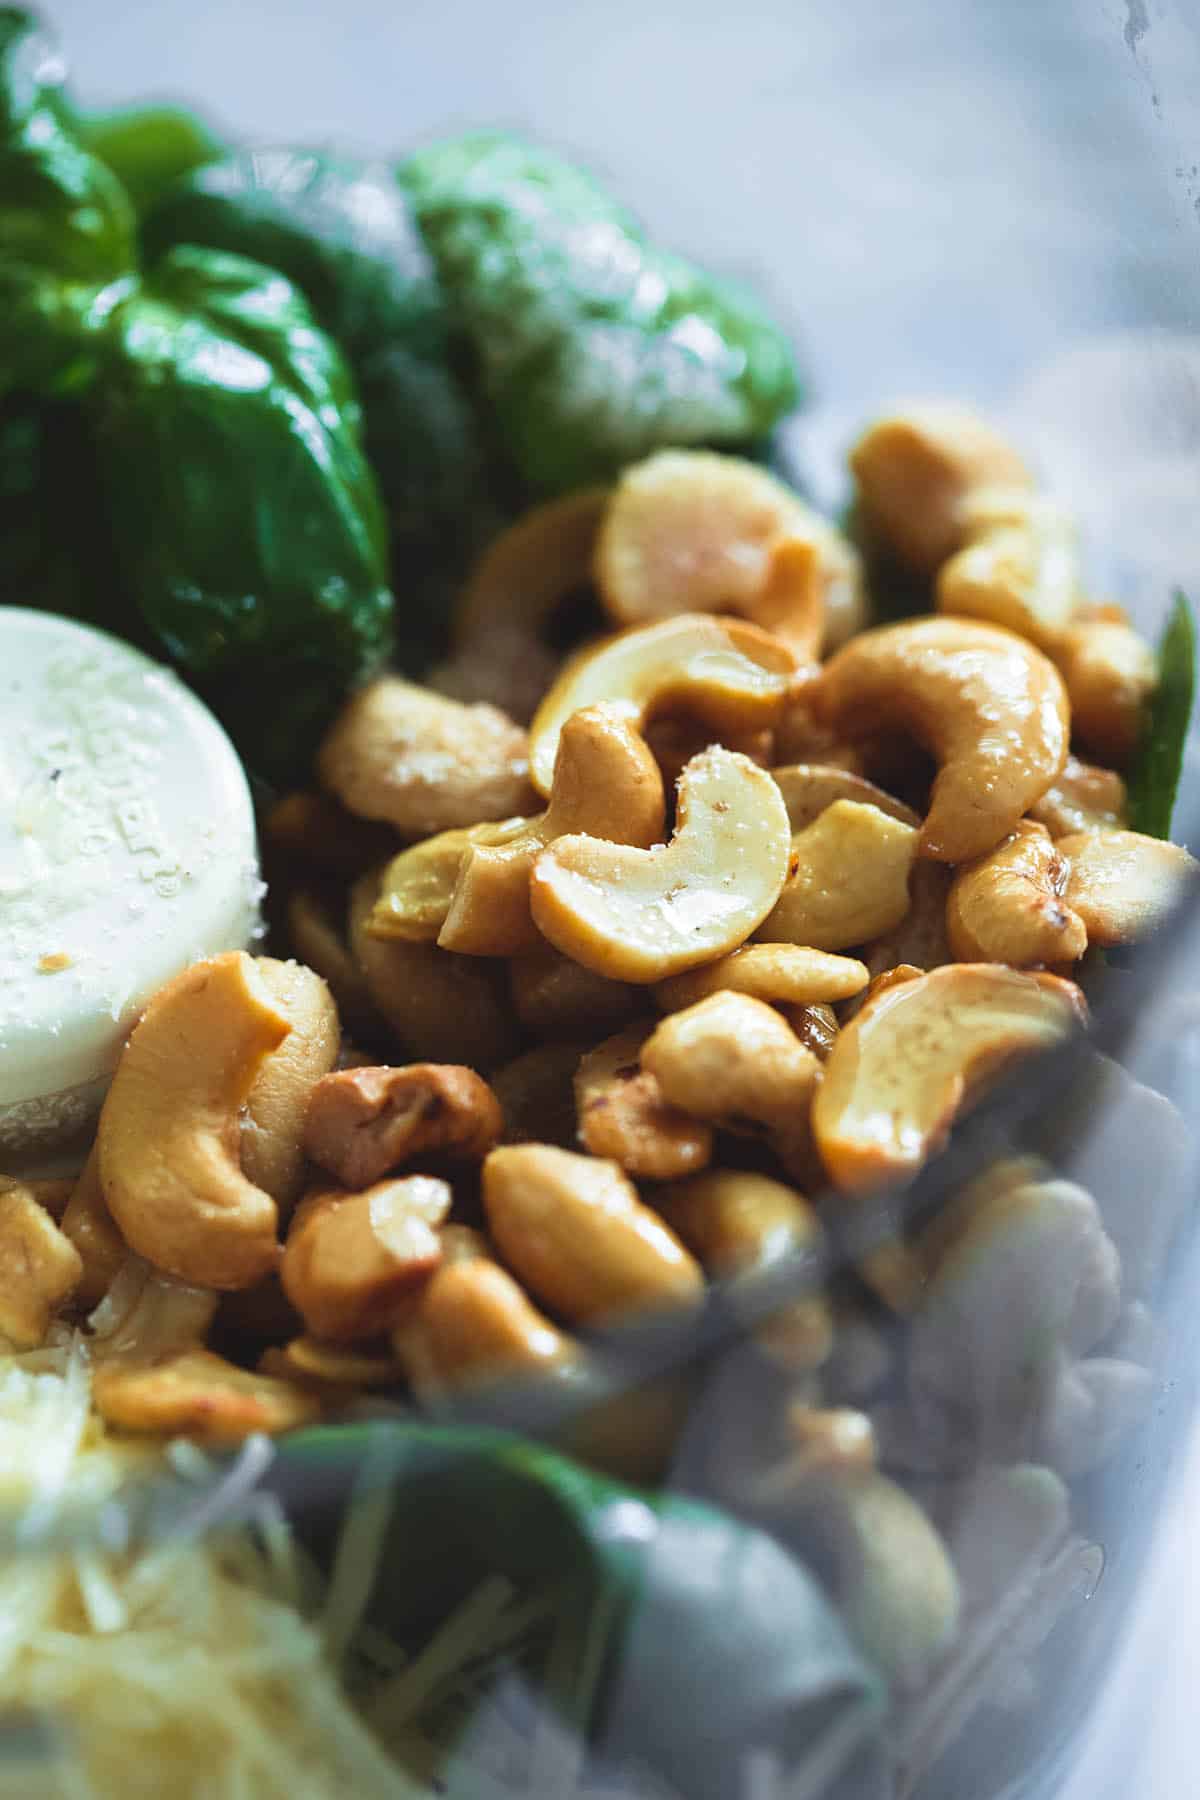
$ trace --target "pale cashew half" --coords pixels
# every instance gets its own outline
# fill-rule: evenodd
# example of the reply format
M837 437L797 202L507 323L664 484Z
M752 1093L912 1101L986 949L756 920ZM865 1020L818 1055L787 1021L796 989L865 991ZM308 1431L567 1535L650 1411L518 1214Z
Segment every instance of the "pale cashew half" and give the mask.
M1107 760L1121 762L1131 755L1139 741L1146 702L1158 683L1158 667L1154 651L1126 621L1101 617L1076 623L1064 633L1054 654L1069 696L1073 732L1084 747Z
M0 1188L0 1334L20 1348L34 1348L42 1343L54 1316L75 1292L84 1269L79 1251L26 1184L18 1181Z
M538 855L530 888L533 919L545 937L561 951L602 975L648 984L707 962L741 945L769 913L784 885L790 841L786 811L772 778L743 756L715 747L690 761L680 780L675 834L669 845L643 850L584 836L562 837Z
M684 713L718 732L751 730L772 725L780 715L795 684L797 669L794 655L779 640L749 624L697 614L680 614L652 625L623 632L583 651L568 664L539 707L530 729L530 777L541 794L551 792L561 730L571 714L600 702L610 702L636 731L659 712Z
M869 978L865 966L856 960L798 944L784 943L748 944L707 965L658 983L653 996L662 1011L675 1012L722 990L733 990L779 1006L807 1007L848 998L864 989Z
M1200 865L1183 847L1134 832L1119 830L1100 830L1067 835L1056 846L1071 867L1065 886L1065 901L1082 919L1090 942L1106 947L1133 942L1159 927L1200 871Z
M982 488L1030 489L1033 480L1020 458L1000 437L968 410L951 404L924 403L872 423L850 451L849 462L857 483L857 506L867 531L914 569L930 576L961 545L967 500Z
M509 981L513 1005L521 1027L535 1038L585 1038L598 1032L608 1034L626 1026L645 1004L641 989L603 977L558 952L543 940L538 947L509 961Z
M272 1197L285 1212L296 1202L305 1181L301 1135L310 1097L318 1082L335 1066L340 1048L340 1028L336 1007L327 984L311 970L298 963L257 958L257 971L276 1008L292 1027L280 1046L265 1057L244 1100L241 1118L241 1166L248 1179Z
M782 794L793 834L799 833L815 822L836 801L849 801L874 807L889 817L914 828L920 827L920 818L912 809L872 782L848 769L820 763L796 763L772 768L771 772Z
M1017 967L1074 962L1083 955L1089 941L1086 925L1065 901L1070 865L1043 825L1021 820L1007 839L991 853L957 871L947 902L947 933L954 957L963 962L997 962Z
M804 661L813 659L821 645L827 595L838 618L862 604L859 557L841 534L766 470L744 459L700 450L663 450L625 471L615 491L596 545L595 580L605 606L618 625L638 624L682 612L738 613L782 637Z
M1124 825L1126 797L1125 783L1116 771L1085 763L1071 754L1055 783L1029 811L1029 817L1047 828L1052 839L1057 840L1072 833Z
M729 1129L789 1134L806 1118L821 1066L775 1009L745 994L724 990L662 1020L642 1048L641 1066L656 1077L667 1101L696 1116Z
M1051 1047L1085 1019L1084 999L1075 985L1052 975L1019 972L1002 965L952 964L883 989L840 1031L814 1102L812 1116L818 1149L831 1177L840 1188L855 1189L913 1174L927 1155L945 1139L955 1115L984 1080L1018 1057Z
M573 1153L542 1144L507 1146L493 1151L483 1165L483 1201L490 1229L503 1258L539 1299L570 1320L602 1321L655 1308L697 1304L704 1288L701 1269L668 1226L638 1199L637 1192L615 1163Z
M919 831L872 806L838 799L792 839L787 878L778 902L756 932L760 940L790 943L832 952L866 942L900 924L909 909L909 877L917 851Z
M938 573L936 595L939 612L978 619L1005 627L1028 639L1052 656L1075 613L1079 597L1079 558L1074 524L1057 504L1022 490L985 490L971 497L964 508L965 546L947 561Z
M113 1218L130 1247L168 1273L202 1286L223 1289L251 1286L278 1264L277 1203L244 1174L241 1164L241 1110L267 1056L281 1046L292 1026L251 958L243 953L227 953L189 967L155 994L122 1054L99 1120L98 1141L102 1187Z
M504 820L451 829L425 838L399 852L383 867L379 892L367 928L371 937L428 944L436 941L449 911L464 858L473 844L502 845L523 839L531 821L520 815Z
M705 1125L665 1101L655 1077L640 1068L639 1055L652 1027L648 1025L634 1026L606 1040L581 1058L574 1080L580 1140L592 1155L616 1161L630 1176L666 1181L706 1167L712 1156L712 1131Z
M117 1227L105 1201L100 1174L98 1145L94 1144L66 1207L61 1223L63 1233L74 1246L81 1260L81 1275L74 1295L78 1304L86 1310L96 1307L129 1257L129 1248Z
M335 1341L353 1341L372 1337L392 1326L408 1293L427 1280L441 1262L442 1250L436 1227L445 1219L451 1205L451 1190L446 1182L421 1175L379 1182L359 1193L319 1193L308 1198L297 1211L284 1251L280 1272L284 1290L313 1335Z
M934 617L862 632L831 659L813 690L818 715L850 733L872 733L887 725L900 726L924 745L940 763L920 841L922 856L957 863L992 850L1054 782L1067 758L1070 720L1066 692L1057 670L1034 646L1003 629L967 620Z
M305 1154L349 1189L363 1189L410 1160L436 1150L464 1160L479 1160L501 1140L504 1119L493 1091L474 1071L464 1066L421 1063L398 1068L366 1066L327 1075L311 1093L304 1123L303 1142Z
M526 733L508 717L489 705L466 706L395 676L382 676L352 695L324 739L316 758L319 778L354 814L385 821L412 838L530 811Z

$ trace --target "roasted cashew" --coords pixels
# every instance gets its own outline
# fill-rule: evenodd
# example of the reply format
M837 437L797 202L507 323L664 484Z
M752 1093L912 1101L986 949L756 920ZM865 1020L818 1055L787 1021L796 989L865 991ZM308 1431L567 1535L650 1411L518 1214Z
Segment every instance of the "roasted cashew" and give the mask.
M876 994L839 1033L814 1102L812 1116L818 1149L835 1184L851 1190L911 1175L945 1137L956 1114L982 1081L1016 1058L1050 1047L1086 1018L1083 997L1073 984L1051 975L1018 972L1002 965L952 964L895 984Z
M22 1350L34 1348L42 1344L54 1316L75 1292L83 1272L83 1263L75 1246L26 1184L18 1180L0 1188L0 1334Z
M1029 811L1030 819L1045 826L1053 840L1078 832L1124 826L1126 798L1125 783L1116 771L1088 764L1069 754L1063 770L1053 785Z
M697 1117L730 1129L790 1133L807 1114L821 1066L811 1051L803 1046L778 1011L745 994L723 990L682 1011L671 1014L659 1023L641 1051L641 1066L656 1077L666 1101Z
M786 874L790 836L783 802L771 777L743 756L715 747L692 760L680 780L675 834L669 845L640 850L585 836L560 837L536 858L530 890L533 919L545 937L560 950L601 975L647 984L684 971L736 948L759 926L778 898Z
M487 1070L512 1056L517 1037L509 1009L501 991L499 973L481 959L459 957L430 943L383 941L370 934L369 923L379 891L379 876L364 876L351 891L349 911L350 947L363 973L372 999L409 1059L459 1063Z
M642 991L599 975L558 952L543 941L538 947L509 961L509 981L513 1006L522 1028L535 1038L581 1038L598 1033L610 1034L626 1025L644 1005Z
M662 1220L641 1203L634 1188L616 1164L541 1144L505 1146L492 1152L483 1165L483 1201L489 1227L504 1260L535 1295L569 1320L599 1321L656 1308L696 1304L704 1288L700 1267Z
M160 1273L140 1258L129 1254L103 1303L91 1319L90 1353L97 1364L112 1362L147 1365L177 1353L201 1349L218 1310L218 1295L211 1290L182 1283Z
M1070 870L1065 856L1051 839L1044 826L1025 820L993 852L957 871L947 902L947 932L952 953L958 961L1006 963L1014 967L1075 962L1087 949L1088 933L1083 921L1064 899Z
M973 618L1008 628L1053 656L1065 630L1074 617L1079 600L1079 559L1074 524L1058 505L1022 490L988 490L970 497L963 509L965 545L940 568L936 588L937 609L943 613Z
M320 894L311 888L299 887L288 893L285 912L288 939L297 959L310 968L326 982L333 996L341 1022L348 1031L369 1036L377 1032L381 1022L371 1001L363 975L352 957L342 924Z
M771 772L783 796L793 834L798 834L814 823L834 802L847 801L872 806L892 819L914 828L920 828L920 818L912 809L872 782L848 769L816 763L796 763L773 768Z
M329 1343L307 1334L292 1339L284 1345L269 1347L259 1359L258 1368L262 1374L333 1396L344 1390L355 1392L376 1387L395 1386L402 1382L405 1372L399 1358L393 1353Z
M652 625L625 631L583 651L570 661L541 704L530 727L529 774L539 793L550 794L561 732L566 720L582 708L608 701L635 731L660 712L684 713L718 732L752 730L771 726L781 714L796 680L796 658L779 640L747 623L699 614L680 614Z
M664 450L625 471L609 505L596 547L595 579L602 600L617 625L637 624L683 612L714 612L739 614L784 638L804 661L812 661L821 645L827 594L838 621L861 604L861 574L857 554L833 527L767 471L745 459L699 450Z
M1084 747L1108 761L1121 762L1131 755L1139 741L1146 702L1158 681L1157 660L1152 649L1126 621L1100 618L1078 622L1065 632L1054 654L1069 696L1073 732Z
M102 1190L115 1222L129 1246L165 1272L201 1286L222 1289L252 1286L278 1263L276 1201L247 1177L241 1166L241 1111L267 1056L282 1044L292 1027L253 959L237 951L193 964L156 993L126 1045L100 1116L98 1138Z
M662 1011L675 1012L724 989L739 992L773 1004L803 1007L849 998L866 987L869 975L864 965L856 960L792 943L748 944L704 966L655 985L654 998Z
M1184 848L1159 839L1124 830L1100 830L1071 834L1059 840L1057 850L1070 862L1064 901L1080 916L1090 942L1105 947L1133 942L1159 927L1200 871L1200 865Z
M94 1143L61 1220L62 1232L74 1246L81 1260L81 1272L74 1298L80 1307L89 1311L99 1303L129 1256L129 1248L117 1227L105 1201L100 1175L98 1144Z
M506 1143L547 1142L563 1148L573 1148L577 1142L574 1078L578 1064L588 1047L584 1042L563 1041L537 1045L494 1072L490 1082L503 1110Z
M396 677L384 675L352 695L324 739L317 756L318 777L355 814L389 823L405 835L414 838L485 820L496 820L531 811L526 733L508 717L489 705L466 706Z
M324 980L299 963L256 958L257 972L276 1008L292 1027L280 1046L265 1056L242 1106L240 1155L243 1173L257 1187L269 1194L286 1213L297 1199L305 1181L301 1138L308 1101L318 1082L336 1065L340 1045L340 1028L336 1006Z
M428 1151L443 1151L468 1160L479 1160L500 1141L504 1125L499 1105L489 1085L465 1066L423 1063L400 1067L362 1067L325 1076L309 1097L303 1132L304 1153L348 1189L364 1189L410 1160Z
M892 724L910 732L940 763L920 841L920 855L948 862L961 862L993 849L1052 784L1066 762L1070 719L1066 693L1057 670L1036 648L1006 630L966 620L933 617L861 633L832 658L814 688L814 708L837 729L866 734Z
M313 1335L338 1342L370 1338L392 1326L407 1294L424 1283L440 1264L443 1249L436 1229L450 1211L451 1191L446 1182L420 1175L378 1182L362 1192L319 1193L306 1199L298 1210L287 1239L280 1267L284 1291Z
M822 1003L800 1005L781 1005L779 1009L801 1043L815 1055L820 1063L827 1061L840 1026L838 1018L830 1005Z
M380 890L367 927L371 937L428 944L436 941L449 911L464 858L473 844L504 845L524 837L531 822L522 815L503 820L447 830L421 840L396 854L385 866L380 879Z
M873 979L903 964L925 971L953 961L946 930L946 907L954 872L947 865L918 860L911 870L909 882L909 912L896 928L861 948L862 959ZM857 996L846 1012L857 1011L862 998Z
M652 1028L647 1024L632 1027L606 1040L580 1059L574 1082L580 1140L592 1155L613 1160L632 1176L666 1181L706 1167L712 1156L712 1132L708 1127L666 1102L654 1077L639 1068L639 1054Z
M259 1433L275 1435L311 1424L321 1415L318 1400L297 1385L236 1366L210 1351L199 1349L174 1353L152 1362L118 1360L98 1366L93 1381L93 1399L97 1412L110 1424L127 1431L151 1433L164 1438L185 1435L202 1443L229 1444Z
M838 799L792 839L787 878L776 905L756 931L759 939L834 951L865 942L898 926L909 910L909 876L917 850L919 831L874 807Z
M1033 479L1016 453L979 419L965 409L950 404L926 403L874 422L849 452L849 462L857 483L857 508L867 532L916 571L930 576L962 543L967 501L984 488L1029 489Z
M416 1313L393 1331L393 1344L416 1396L428 1401L457 1388L499 1379L561 1372L579 1361L579 1349L534 1306L517 1282L487 1255L445 1266L435 1274L422 1296Z

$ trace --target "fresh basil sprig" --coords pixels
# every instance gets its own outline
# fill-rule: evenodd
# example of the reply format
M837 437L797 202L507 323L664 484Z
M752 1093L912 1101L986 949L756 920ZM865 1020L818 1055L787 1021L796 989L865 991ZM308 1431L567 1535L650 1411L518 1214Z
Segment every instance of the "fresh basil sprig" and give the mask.
M1158 647L1159 683L1148 705L1141 736L1128 779L1128 820L1130 828L1145 835L1168 838L1193 706L1196 677L1196 627L1191 605L1181 590L1177 592Z

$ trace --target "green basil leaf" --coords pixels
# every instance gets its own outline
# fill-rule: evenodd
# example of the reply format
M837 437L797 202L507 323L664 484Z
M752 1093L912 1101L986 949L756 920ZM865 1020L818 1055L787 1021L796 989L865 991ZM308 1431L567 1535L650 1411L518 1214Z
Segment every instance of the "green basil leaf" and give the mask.
M82 115L77 128L83 144L113 172L124 187L139 215L145 215L175 183L224 154L224 145L206 123L190 111L170 106L128 106L105 113Z
M1178 591L1158 646L1159 683L1148 705L1139 744L1128 777L1128 822L1132 830L1164 839L1168 838L1193 706L1196 676L1196 626L1187 596Z

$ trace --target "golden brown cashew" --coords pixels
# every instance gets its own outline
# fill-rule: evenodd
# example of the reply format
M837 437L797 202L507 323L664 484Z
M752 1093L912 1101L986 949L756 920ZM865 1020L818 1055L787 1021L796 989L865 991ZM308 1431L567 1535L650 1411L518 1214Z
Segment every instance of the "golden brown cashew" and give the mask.
M509 1007L501 991L499 971L481 959L459 957L430 943L385 941L371 935L368 927L379 890L379 875L364 876L350 892L349 927L351 949L363 973L372 999L408 1057L417 1060L463 1064L487 1070L511 1056L517 1042Z
M761 940L791 943L831 951L866 942L900 924L909 909L909 878L918 845L919 831L872 806L839 799L792 839L788 875L779 899L756 933Z
M306 1334L294 1338L284 1345L269 1347L259 1359L258 1369L263 1374L335 1397L340 1390L358 1390L400 1385L406 1375L402 1363L393 1353L329 1343Z
M583 651L568 664L538 709L530 729L530 776L539 793L550 794L561 731L568 717L583 708L608 701L635 731L659 712L683 712L718 732L752 730L772 725L780 715L794 686L797 670L794 655L779 640L749 624L700 614L681 614L651 625L626 631Z
M741 458L697 450L664 450L625 471L616 488L596 545L595 576L600 596L616 624L635 625L681 612L717 612L743 615L786 640L804 661L812 660L821 645L827 595L839 619L861 604L861 573L856 553L834 528L766 470Z
M428 1400L448 1391L485 1381L558 1372L579 1362L579 1349L540 1312L510 1275L487 1257L439 1269L422 1298L417 1314L394 1331L393 1342L416 1395Z
M385 821L407 836L419 837L484 820L498 820L533 809L529 788L526 733L508 717L489 705L466 706L396 677L384 675L352 695L330 729L317 754L319 779L353 812L365 818Z
M298 1210L284 1250L280 1273L285 1292L314 1336L340 1342L369 1338L390 1328L408 1294L427 1280L441 1262L442 1248L436 1229L449 1211L452 1193L446 1182L422 1175L382 1181L359 1193L336 1192L311 1195Z
M1139 740L1145 704L1157 685L1157 660L1151 648L1126 621L1102 617L1077 623L1064 633L1054 654L1069 696L1073 731L1083 746L1107 760L1121 762L1131 755Z
M436 942L450 908L463 861L473 844L504 845L523 838L531 821L522 815L503 820L444 831L413 844L392 857L381 873L379 894L367 925L369 935L386 940L426 943Z
M1121 829L1076 833L1060 839L1056 849L1070 862L1064 900L1082 919L1089 941L1105 947L1134 942L1160 925L1200 871L1200 865L1184 848L1165 841Z
M75 1292L84 1268L75 1246L26 1184L18 1180L0 1189L0 1333L19 1348L34 1348L42 1343L54 1316Z
M302 1144L306 1155L350 1190L365 1188L411 1159L429 1151L444 1151L468 1160L479 1160L500 1141L504 1123L494 1092L475 1072L462 1066L421 1063L400 1068L368 1066L327 1075L311 1093L305 1119Z
M839 1029L839 1021L831 1006L822 1003L799 1005L783 1005L779 1009L801 1043L815 1055L820 1063L827 1061Z
M493 1151L483 1165L483 1200L488 1223L503 1258L538 1298L570 1320L598 1321L653 1308L696 1304L704 1288L700 1267L661 1219L640 1202L636 1191L615 1163L575 1154L544 1144L507 1146Z
M833 657L814 687L813 703L818 715L840 730L868 734L888 725L902 727L926 747L940 764L920 841L921 856L960 863L995 847L1060 774L1068 752L1069 710L1063 682L1054 666L1031 644L1002 629L965 620L934 617L880 628L860 634Z
M645 1005L640 989L601 976L566 957L542 940L538 947L509 961L509 980L513 1006L522 1028L534 1038L585 1038L596 1033L610 1034L626 1025Z
M693 759L680 779L675 833L670 844L645 851L586 836L560 837L536 858L530 890L533 920L550 943L597 973L632 982L651 983L708 961L741 945L769 913L784 885L790 841L785 808L772 778L743 756L715 747Z
M229 1444L256 1433L275 1435L313 1423L321 1414L318 1399L294 1384L240 1368L208 1350L179 1351L152 1362L119 1360L99 1366L93 1379L93 1398L97 1411L110 1424L127 1431L146 1432L163 1437L185 1435L202 1443Z
M846 801L872 806L892 819L914 828L920 828L920 818L912 809L866 778L847 769L815 763L796 763L773 768L771 772L784 800L793 834L798 834L814 823L836 801Z
M899 926L862 948L862 959L873 979L900 965L914 965L919 971L935 968L953 960L946 931L946 907L954 871L942 864L919 861L912 868L909 882L910 910ZM849 1011L856 1011L861 1001L857 996L850 1004Z
M91 1310L99 1303L129 1256L129 1248L117 1227L105 1201L100 1177L98 1145L94 1144L69 1200L61 1221L62 1232L74 1246L81 1260L81 1274L75 1293L76 1303L85 1310Z
M1070 870L1065 856L1052 841L1044 826L1023 820L995 851L958 871L947 901L947 932L954 957L961 962L1002 962L1015 967L1073 962L1083 955L1089 938L1084 923L1064 900Z
M641 1066L656 1077L667 1101L693 1115L729 1129L789 1133L806 1117L821 1067L811 1051L803 1046L778 1011L746 994L723 991L661 1021L642 1049Z
M707 965L657 984L653 996L662 1011L675 1012L724 989L736 991L773 1004L802 1007L848 998L864 989L869 977L865 966L854 959L791 943L748 944Z
M937 579L936 597L938 611L1001 625L1030 640L1052 657L1077 608L1079 597L1079 559L1074 524L1057 504L1022 490L985 489L969 497L963 509L964 546L942 566Z
M590 1154L617 1162L629 1175L655 1180L668 1180L704 1168L712 1157L712 1132L708 1127L666 1103L655 1078L640 1068L639 1054L652 1027L637 1025L606 1040L581 1059L574 1079L580 1138Z
M867 532L916 570L930 576L962 543L965 505L971 495L983 488L1032 488L1030 472L1009 445L967 409L945 403L924 403L872 423L852 449L848 458L857 483L857 506Z
M1050 1047L1086 1018L1084 999L1074 984L1050 975L1019 972L1002 965L952 964L884 988L840 1031L813 1106L812 1117L818 1150L836 1185L851 1190L911 1175L929 1153L943 1141L956 1114L985 1079L1016 1058Z
M276 1008L292 1027L280 1046L264 1058L243 1104L241 1119L241 1162L244 1175L288 1211L305 1183L301 1139L308 1101L318 1082L336 1065L340 1044L338 1012L328 986L316 973L297 963L257 958L257 971Z
M267 986L255 961L242 953L229 953L192 965L152 997L122 1056L99 1119L98 1139L102 1187L112 1216L129 1246L167 1273L202 1286L227 1290L252 1285L278 1264L277 1203L244 1174L241 1164L241 1110L266 1057L283 1043L292 1025Z
M1055 783L1029 811L1030 819L1045 826L1054 840L1076 832L1123 826L1125 817L1126 791L1124 780L1115 771L1088 764L1070 755Z

